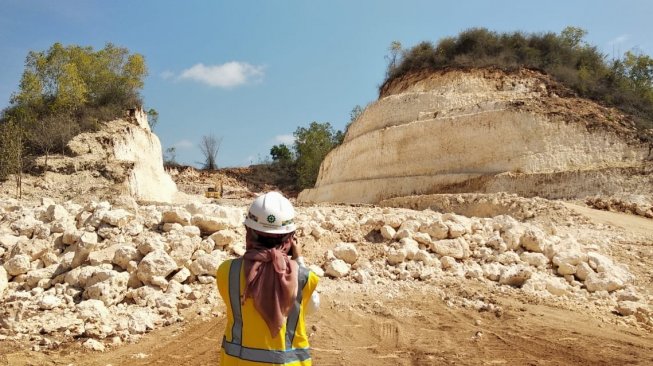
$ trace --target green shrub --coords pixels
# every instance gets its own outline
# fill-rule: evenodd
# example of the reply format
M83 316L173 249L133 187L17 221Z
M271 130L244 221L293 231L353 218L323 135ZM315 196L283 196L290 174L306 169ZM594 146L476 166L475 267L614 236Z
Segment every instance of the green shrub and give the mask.
M312 122L308 128L298 127L294 134L295 139L294 148L296 158L295 162L297 178L297 184L299 188L309 188L313 187L317 179L321 163L327 154L335 147L342 142L343 136L342 131L335 131L329 122L324 123Z
M462 32L458 36L444 38L435 45L429 42L422 42L411 48L402 52L399 60L388 67L387 77L380 88L381 92L390 82L409 73L424 70L436 70L448 68L495 67L508 71L523 67L543 71L568 87L579 95L619 109L632 115L640 128L653 128L653 59L646 55L627 52L623 58L609 62L606 56L595 47L582 41L587 32L577 27L567 27L560 34L550 33L539 33L527 34L519 32L507 33L496 33L483 28L470 29Z
M18 91L12 95L9 107L2 111L0 118L0 124L17 123L25 132L26 138L24 142L28 154L40 155L58 151L76 134L80 132L98 130L100 121L109 121L123 116L126 109L142 106L140 93L147 70L143 56L136 53L130 54L128 50L109 43L102 49L95 51L92 47L64 46L56 42L46 51L30 51L26 57L25 66Z

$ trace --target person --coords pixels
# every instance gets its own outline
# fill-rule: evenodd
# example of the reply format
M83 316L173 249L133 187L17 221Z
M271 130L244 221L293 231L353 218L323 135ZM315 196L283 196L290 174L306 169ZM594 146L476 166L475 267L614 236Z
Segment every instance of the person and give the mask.
M305 324L305 314L316 310L319 304L319 296L316 290L319 278L305 266L296 237L295 211L290 201L277 192L269 192L256 198L251 205L244 222L246 230L246 253L241 257L223 262L218 268L216 278L218 290L227 307L227 322L220 353L220 365L226 366L271 365L311 365L310 349Z

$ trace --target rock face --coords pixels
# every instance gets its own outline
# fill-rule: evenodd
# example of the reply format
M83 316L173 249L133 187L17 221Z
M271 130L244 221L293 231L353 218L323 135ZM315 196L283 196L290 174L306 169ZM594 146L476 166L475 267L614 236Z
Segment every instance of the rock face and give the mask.
M322 164L315 188L303 191L298 200L308 202L354 202L376 203L387 198L420 194L474 192L511 192L526 196L537 196L550 198L571 197L584 197L600 190L604 192L640 191L641 178L634 173L649 169L644 162L649 150L636 140L632 123L618 113L582 99L557 96L565 90L542 74L526 70L510 74L495 70L454 71L413 76L386 87L380 99L368 107L360 118L349 127L343 144L329 153Z
M134 110L128 117L104 123L99 131L83 133L75 137L69 142L68 147L74 156L68 156L51 159L47 167L40 158L37 163L43 168L54 172L69 175L77 175L83 172L90 172L94 178L94 189L104 186L107 190L116 188L113 184L120 183L120 194L128 193L136 199L147 201L171 202L174 194L177 190L176 185L168 174L164 171L161 145L159 139L150 129L147 119L147 115L141 110ZM71 191L76 188L71 185ZM107 219L117 219L112 216ZM66 187L59 187L64 191ZM101 176L97 177L97 171Z
M117 160L135 163L128 179L130 193L137 198L144 200L169 202L176 191L176 186L172 179L163 169L162 149L158 137L150 130L146 115L143 111L136 111L135 118L139 128L128 126L126 133L115 139L114 153Z

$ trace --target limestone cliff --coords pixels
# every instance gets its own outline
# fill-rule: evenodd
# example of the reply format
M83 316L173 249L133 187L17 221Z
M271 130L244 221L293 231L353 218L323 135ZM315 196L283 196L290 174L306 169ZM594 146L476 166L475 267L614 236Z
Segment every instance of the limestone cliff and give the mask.
M159 139L150 129L146 114L141 110L132 111L129 116L103 124L99 131L82 133L71 140L68 145L71 156L52 156L46 168L42 158L37 161L42 168L51 172L45 175L47 180L64 183L63 185L56 183L47 185L50 191L67 190L70 194L62 194L68 198L72 195L86 194L88 192L97 192L98 197L116 194L128 194L136 199L144 201L171 202L177 189L175 183L163 168L162 151ZM66 189L67 180L76 185ZM64 176L53 177L53 173Z
M570 92L544 75L531 70L522 70L512 73L491 69L471 70L447 70L434 73L412 74L384 86L380 99L369 106L361 117L350 126L343 144L331 152L323 161L315 188L303 191L298 198L302 201L315 202L323 201L375 203L387 198L417 194L464 192L492 192L505 191L528 196L540 196L552 198L581 197L598 193L611 193L652 183L646 164L648 148L637 139L634 124L628 117L590 101L574 97Z

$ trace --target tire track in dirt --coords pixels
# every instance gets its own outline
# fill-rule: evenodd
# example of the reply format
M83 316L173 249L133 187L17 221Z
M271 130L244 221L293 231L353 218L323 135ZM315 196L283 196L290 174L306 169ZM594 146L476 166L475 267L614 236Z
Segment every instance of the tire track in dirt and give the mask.
M377 366L408 365L590 365L653 364L653 335L635 328L604 323L590 315L543 305L524 304L520 299L499 296L496 301L505 310L499 318L493 313L449 306L427 289L407 289L395 297L362 293L344 294L340 291L324 291L321 311L307 318L315 365L373 365ZM83 350L79 345L72 345L56 351L35 352L12 349L9 353L0 344L0 364L17 365L86 365L90 366L163 365L218 365L219 347L226 321L223 314L217 317L206 319L198 317L186 324L178 324L149 333L140 342L110 349L104 353L95 353Z

